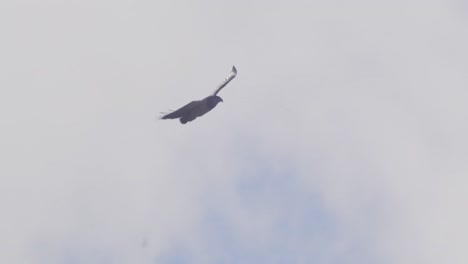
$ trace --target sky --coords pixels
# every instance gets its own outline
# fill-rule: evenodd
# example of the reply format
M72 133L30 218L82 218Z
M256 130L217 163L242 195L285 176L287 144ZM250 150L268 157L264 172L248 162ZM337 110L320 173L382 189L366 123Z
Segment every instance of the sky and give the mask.
M0 2L0 236L0 263L78 264L83 263L160 263L165 264L198 263L380 263L387 264L468 263L468 218L468 104L468 4L462 0L326 1L271 1L68 0L25 0ZM238 76L218 94L225 100L208 114L183 126L176 120L159 120L160 113L208 96L236 65Z

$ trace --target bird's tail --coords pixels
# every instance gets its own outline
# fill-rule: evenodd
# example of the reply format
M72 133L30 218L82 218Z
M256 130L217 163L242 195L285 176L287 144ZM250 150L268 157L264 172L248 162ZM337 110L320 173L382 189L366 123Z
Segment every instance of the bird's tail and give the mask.
M160 112L161 115L163 115L158 118L159 120L164 119L168 119L167 115L173 112L173 110L168 110L168 112Z

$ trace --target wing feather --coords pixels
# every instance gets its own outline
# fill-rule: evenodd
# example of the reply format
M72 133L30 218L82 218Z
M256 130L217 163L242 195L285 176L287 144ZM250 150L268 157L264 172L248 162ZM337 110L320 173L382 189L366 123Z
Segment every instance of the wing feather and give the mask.
M213 95L217 95L218 92L224 87L233 79L235 78L237 74L237 70L236 70L235 66L233 66L231 71L227 77L225 79L217 88L214 92Z
M193 101L189 103L175 111L165 115L160 118L163 119L172 119L179 118L186 115L193 109L197 107L202 102L200 101Z

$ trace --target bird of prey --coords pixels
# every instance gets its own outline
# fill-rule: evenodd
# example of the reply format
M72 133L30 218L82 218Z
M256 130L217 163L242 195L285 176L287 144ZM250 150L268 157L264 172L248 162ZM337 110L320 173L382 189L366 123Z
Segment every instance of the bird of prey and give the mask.
M216 89L212 94L205 98L197 101L193 101L189 103L177 110L164 115L160 119L179 119L182 124L192 121L198 117L202 116L213 109L219 102L223 102L222 98L217 95L221 89L227 85L230 81L236 77L237 73L235 66L233 66L231 71L225 79Z

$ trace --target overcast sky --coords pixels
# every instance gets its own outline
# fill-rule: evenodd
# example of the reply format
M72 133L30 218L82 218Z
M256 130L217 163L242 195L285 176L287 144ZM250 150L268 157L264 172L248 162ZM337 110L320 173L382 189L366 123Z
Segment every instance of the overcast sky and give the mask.
M7 1L0 3L0 263L118 263L202 264L207 263L380 263L387 264L468 263L468 121L468 4L463 0L323 1L270 1L74 0ZM205 98L226 76L234 64L239 75L218 94L225 100L208 114L183 126L176 120L158 120L159 112L176 109L191 101Z

